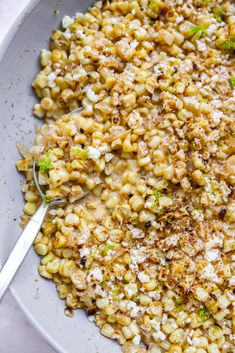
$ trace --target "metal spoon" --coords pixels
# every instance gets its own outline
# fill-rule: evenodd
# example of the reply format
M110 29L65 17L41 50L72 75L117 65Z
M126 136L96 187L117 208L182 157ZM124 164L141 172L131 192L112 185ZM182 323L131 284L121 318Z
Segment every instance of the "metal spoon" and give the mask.
M33 167L33 171L34 181L38 191L42 199L42 203L27 224L15 245L10 254L0 273L0 302L3 297L7 289L13 278L27 254L35 239L37 235L40 230L41 226L49 208L54 207L65 205L68 203L66 199L59 199L51 201L47 203L44 200L44 194L41 189L39 185L36 169L36 162L34 162ZM82 199L87 196L88 192L84 192L76 201ZM74 113L78 111L77 110L70 113Z

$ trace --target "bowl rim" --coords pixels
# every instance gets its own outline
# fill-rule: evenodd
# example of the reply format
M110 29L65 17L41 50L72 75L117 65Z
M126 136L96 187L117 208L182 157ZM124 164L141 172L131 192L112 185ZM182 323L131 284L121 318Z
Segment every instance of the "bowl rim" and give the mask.
M12 283L9 288L10 292L22 311L25 315L29 321L36 330L47 342L51 347L59 353L69 353L61 347L56 341L56 340L52 338L38 321L34 317L32 313L28 309L24 303L20 298L17 291L14 287L14 283ZM0 63L12 40L20 27L24 22L24 21L30 14L35 7L41 0L29 0L25 7L21 11L11 26L4 38L0 46Z

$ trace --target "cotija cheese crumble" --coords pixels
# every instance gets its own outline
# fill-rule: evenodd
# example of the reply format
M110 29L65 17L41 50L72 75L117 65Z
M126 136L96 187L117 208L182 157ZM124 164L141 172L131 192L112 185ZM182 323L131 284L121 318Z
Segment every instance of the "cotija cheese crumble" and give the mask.
M217 0L107 0L96 3L86 14L78 13L73 17L65 16L62 22L63 29L53 31L49 50L41 50L42 69L32 83L40 102L34 106L34 115L45 120L45 124L38 128L35 144L30 150L23 152L23 159L18 162L18 170L25 172L26 180L23 189L26 201L22 223L33 215L41 201L34 184L32 173L33 159L38 160L40 185L47 187L45 201L65 197L70 201L68 206L51 209L34 243L34 250L41 256L40 275L54 281L60 298L65 300L67 316L75 309L82 307L100 328L102 334L121 343L124 353L235 353L235 79L235 1ZM83 201L75 202L86 189L91 193ZM70 115L66 114L80 107L81 111Z

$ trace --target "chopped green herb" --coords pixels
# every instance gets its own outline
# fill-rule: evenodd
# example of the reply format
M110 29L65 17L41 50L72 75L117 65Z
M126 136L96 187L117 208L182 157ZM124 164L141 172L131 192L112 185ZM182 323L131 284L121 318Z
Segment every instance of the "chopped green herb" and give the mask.
M220 44L219 45L220 48L224 50L235 50L235 36L230 37L228 40L227 40L223 42Z
M44 202L47 203L48 203L53 200L53 197L46 195L44 195L43 198Z
M183 299L181 297L177 297L179 298L176 298L175 302L176 306L180 306L183 302Z
M230 78L229 77L229 82L231 86L232 90L233 89L235 88L235 76L234 76Z
M189 31L189 35L191 36L196 35L194 36L198 38L202 37L205 37L207 34L207 30L205 26L201 25L196 25L192 27Z
M158 203L159 201L160 196L161 196L159 192L155 189L152 191L152 194L155 198L154 204Z
M82 158L84 159L88 158L88 153L87 151L82 149L78 147L75 149L76 154L78 158Z
M114 285L113 293L113 297L117 297L120 293L119 288L117 285Z
M224 17L224 13L222 8L217 8L216 10L215 8L214 15L214 16L218 23L224 22L223 21Z
M218 146L222 146L223 144L221 140L222 139L218 139L216 142Z
M100 283L100 284L102 287L106 285L107 281L105 281L105 280Z
M40 172L44 174L45 173L49 171L50 168L51 170L51 162L50 158L47 153L44 158L43 156L39 161L39 164L38 162Z
M105 257L108 253L108 251L113 247L109 244L107 244L102 250L102 253Z
M202 321L204 321L208 319L209 319L210 316L205 307L204 307L200 309L199 312L199 316Z
M133 223L137 221L138 217L136 214L132 214L130 217L130 221Z
M167 220L167 223L170 225L174 224L173 223L173 221L174 220L171 219Z

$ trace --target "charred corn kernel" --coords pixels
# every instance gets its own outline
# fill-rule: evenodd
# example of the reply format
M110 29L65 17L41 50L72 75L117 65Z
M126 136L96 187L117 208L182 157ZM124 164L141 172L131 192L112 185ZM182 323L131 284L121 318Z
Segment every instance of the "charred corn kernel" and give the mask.
M194 297L201 302L205 302L209 299L209 295L205 289L201 287L200 288L199 286L194 289Z
M104 324L101 330L101 333L105 336L109 338L113 338L112 337L114 333L114 330L111 325L108 324Z
M126 298L131 298L136 294L138 290L137 285L136 283L128 283L130 284L126 284L124 287L124 289L125 295L128 297Z
M59 262L60 260L58 259L56 259L52 261L48 263L47 262L46 269L48 272L53 274L58 272L59 268Z
M131 326L124 326L123 328L122 326L122 331L126 339L130 339L134 336L132 331L130 327Z
M48 246L44 244L40 243L38 243L34 245L34 249L36 252L38 254L42 256L45 256L47 254L48 250Z
M43 277L48 279L52 279L53 275L46 270L45 266L39 266L38 269L39 275Z
M213 342L214 341L216 341L222 338L223 334L223 333L220 327L218 326L213 326L209 328L208 335L209 339Z
M41 261L42 266L43 265L46 265L50 262L55 259L55 255L51 252L49 253L44 257L43 258Z
M139 211L144 208L144 203L143 199L139 196L137 195L132 196L129 200L129 203L134 211L138 212Z
M66 285L64 284L59 284L61 285L57 285L56 289L57 289L58 294L60 298L60 299L64 299L66 298L68 294L68 290Z
M100 298L96 300L96 304L99 309L103 309L107 307L109 303L109 302L108 298Z
M33 85L35 88L39 88L42 89L46 87L47 83L48 79L47 81L47 76L39 74L35 79L33 83Z
M37 208L37 207L36 203L32 202L26 202L26 203L23 209L24 213L30 216L31 216L36 212Z
M34 202L38 200L38 195L35 193L29 190L29 192L28 190L25 194L25 200L29 202Z
M53 106L53 102L51 98L47 97L44 97L41 101L41 107L45 110L51 110Z
M43 235L42 236L42 232L39 232L36 237L33 244L35 244L40 243L41 240Z
M129 326L131 323L131 318L122 314L117 314L116 317L118 323L123 326Z
M200 170L197 170L193 172L192 175L193 181L197 183L200 186L202 186L206 184L205 178L203 174Z
M213 343L211 343L207 348L208 353L221 353L221 351L218 347L217 344Z
M55 50L52 51L51 57L53 62L56 63L60 61L62 56L62 54L60 50L55 49Z
M67 240L65 236L61 234L60 234L57 236L56 237L54 241L54 244L53 244L56 249L63 248L66 244Z
M186 338L186 334L184 330L180 328L178 329L177 329L170 334L169 339L171 343L176 343L182 345L183 345Z

